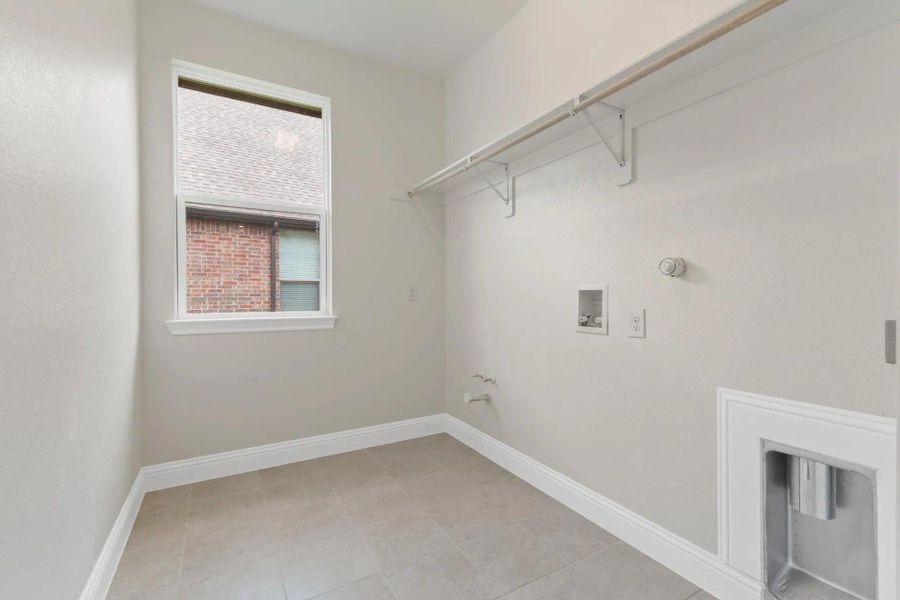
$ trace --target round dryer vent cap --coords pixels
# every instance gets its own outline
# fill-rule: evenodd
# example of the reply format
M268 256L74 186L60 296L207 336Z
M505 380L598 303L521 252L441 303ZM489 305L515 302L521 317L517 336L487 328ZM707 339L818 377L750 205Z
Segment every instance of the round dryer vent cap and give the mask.
M685 272L685 263L682 258L674 257L667 257L660 261L659 266L660 271L665 275L671 277L677 277L681 275Z

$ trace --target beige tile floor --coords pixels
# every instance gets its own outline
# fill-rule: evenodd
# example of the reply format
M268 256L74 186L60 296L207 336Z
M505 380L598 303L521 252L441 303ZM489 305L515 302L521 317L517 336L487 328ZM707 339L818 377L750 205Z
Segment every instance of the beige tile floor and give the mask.
M109 600L235 599L408 600L545 600L714 600L709 595L447 435L442 434L151 493L145 497L108 596Z

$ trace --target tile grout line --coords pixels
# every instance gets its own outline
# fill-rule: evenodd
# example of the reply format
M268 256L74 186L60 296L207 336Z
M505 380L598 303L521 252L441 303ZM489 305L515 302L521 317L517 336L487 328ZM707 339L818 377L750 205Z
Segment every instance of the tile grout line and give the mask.
M268 508L265 498L265 494L259 470L239 474L237 475L256 474L258 481L259 488L241 489L217 493L197 500L194 495L194 484L187 484L189 487L188 520L185 525L185 532L179 572L178 586L180 594L181 585L187 582L184 576L184 557L186 553L186 541L191 509L195 502L205 502L214 499L258 492L262 500L266 523L272 523L268 513ZM220 562L227 564L236 564L244 562L249 559L238 557L229 557ZM256 560L273 557L278 553L274 551L250 560ZM247 517L236 522L241 523L254 520L258 517ZM225 476L217 479L223 479L235 476ZM196 576L197 580L203 579L203 576Z
M259 482L260 490L262 495L263 507L266 517L266 521L270 527L271 539L273 554L269 555L274 562L277 570L283 598L287 600L288 596L280 561L279 543L275 529L275 525L272 519L265 487L262 480L260 470L256 470L255 473Z
M606 547L566 563L544 574L494 598L494 600L498 600L511 594L524 587L542 579L554 573L570 566L590 556L602 553L622 541L617 538L615 542ZM479 496L508 519L512 522L504 527L519 526L534 539L540 539L521 524L522 521L543 515L550 511L541 511L525 519L517 520L511 516L484 494L478 490L473 489L473 495ZM475 563L459 546L479 539L502 528L502 527L482 533L483 534L458 543L453 542L454 546L469 564L471 564L476 572L482 572ZM506 473L498 479L505 479L509 478L522 480L506 469L499 467ZM543 492L537 491L546 496Z
M554 573L570 566L590 556L604 552L621 541L617 537L617 540L608 546L587 555L568 562L532 580L528 581L508 592L494 598L496 600L511 594L520 589ZM464 552L460 546L479 539L502 528L493 529L482 534L458 543L452 540L436 522L434 522L426 512L426 516L433 522L442 534L449 539L452 547L457 550L460 554L472 567L475 572L482 573L474 561ZM512 522L504 527L517 526L521 528L530 536L534 539L540 539L521 524L521 522L527 519L516 520L504 511L481 492L473 488L471 496L478 496L483 499L491 506L497 510L508 519ZM439 550L429 553L392 568L399 568L411 564L429 556L436 555L444 550ZM504 479L508 478L519 479L513 474L505 469L503 469L506 473L499 478ZM540 516L550 511L541 511L527 518ZM430 452L434 447L427 447L423 450L434 458ZM456 475L450 470L449 466L437 461L445 469ZM397 479L388 473L389 476L400 486L402 491L402 486ZM379 464L384 465L379 460L366 451ZM445 502L447 503L452 502L457 499L452 499ZM445 503L439 503L438 506Z
M607 550L622 541L616 537L616 541L604 548L588 554L587 555L568 562L565 564L544 574L537 578L522 584L516 588L495 598L494 600L498 600L515 592L524 587L551 575L556 572L575 564L588 557L603 553ZM517 525L521 527L534 538L538 540L537 536L521 525L521 522L528 519L540 516L550 511L542 511L526 519L518 520L515 519L505 512L504 512L502 508L491 502L490 498L485 497L486 501L512 522L513 525ZM507 471L508 475L503 475L500 479L511 477L516 478L518 477L505 469L502 470ZM467 560L471 563L471 559L460 549L460 551ZM479 536L468 540L464 543L478 539L484 536ZM488 532L483 535L486 535L492 532Z
M377 572L371 575L361 578L325 592L322 595L345 587L374 575L379 575L384 582L392 596L396 600L396 595L384 578L384 573L388 570L383 568L361 530L361 526L358 521L346 512L346 507L330 480L329 486L335 499L347 518L350 519L355 532L378 568ZM385 473L389 479L400 487L401 491L406 495L405 491L396 479L385 469L383 464L365 448L363 452L381 468L384 469ZM381 523L390 519L390 516L386 519L377 520L375 524ZM328 479L327 473L325 476Z
M186 549L188 527L190 518L191 508L193 501L193 485L192 483L188 490L187 514L185 516L184 526L181 538L181 554L179 560L178 576L176 582L176 598L180 595L183 576L184 560Z
M621 542L619 539L608 546L595 551L575 560L550 571L547 573L533 580L527 582L493 599L494 600L501 600L525 587L541 580L555 573L571 566L588 558L604 553L614 546ZM690 600L690 597L689 597L683 600ZM696 593L692 591L692 595Z
M390 569L382 569L379 574L381 575L392 595L396 599L396 594L384 574L389 571L408 566L428 557L437 555L446 549L440 549L433 552L427 553L395 566ZM473 568L477 573L478 570L469 558L459 549L458 545L447 534L427 513L424 507L418 506L417 509L421 510L427 519L433 523L437 529L450 543L448 548L456 549ZM400 488L404 495L409 497L402 485L397 478L390 473L386 471L389 478L393 480ZM441 465L443 469L449 470L446 465L437 460L430 452L431 448L427 446L423 451ZM366 449L366 453L378 464L384 468L384 463L380 461ZM474 489L472 493L478 493Z
M395 566L390 569L384 569L381 571L382 577L386 584L392 595L396 598L397 596L388 579L384 577L384 573L388 571L404 567L419 561L427 557L436 555L444 550L436 550L436 551L417 557L400 565ZM406 496L406 492L402 485L395 477L388 472L388 476L398 485ZM456 548L455 544L437 524L435 523L438 529L450 542L451 547ZM374 460L383 467L384 465L376 458L372 455L373 460ZM429 448L425 448L425 452L428 452ZM430 519L430 518L426 513L426 517ZM468 562L468 558L464 556L464 557Z
M346 512L346 508L341 500L332 483L329 480L329 488L337 503L344 513L346 517L351 520L354 530L370 555L378 568L378 572L350 582L316 596L311 600L353 584L378 574L387 587L392 597L396 600L396 596L393 591L387 583L383 575L386 570L381 565L361 531L361 527L356 520ZM368 448L363 450L367 456L382 468L384 467L377 459L368 452ZM386 470L385 472L390 479L399 484ZM388 519L383 519L375 523L380 523ZM325 477L328 478L326 473Z

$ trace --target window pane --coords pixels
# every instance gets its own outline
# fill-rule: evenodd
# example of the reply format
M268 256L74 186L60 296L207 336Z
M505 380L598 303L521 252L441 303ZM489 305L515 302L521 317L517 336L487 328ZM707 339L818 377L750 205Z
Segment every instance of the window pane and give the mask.
M276 231L272 222L260 222L260 217L208 211L189 213L186 222L186 276L188 313L221 313L319 310L319 232L314 229L303 229L280 225ZM272 295L273 266L277 268L276 297ZM274 266L272 260L273 235L278 259ZM315 222L308 222L307 227L315 227Z
M319 311L319 283L320 273L319 232L315 230L307 230L282 227L279 231L279 259L278 264L280 284L280 294L279 311Z
M178 188L181 193L233 198L289 201L323 206L323 118L180 86L177 91L178 157Z
M273 227L268 224L202 217L188 216L186 222L186 258L187 312L195 313L267 312L272 310L271 279L271 252Z
M281 291L280 298L280 310L285 311L315 311L319 310L319 282L294 282L282 281L280 284Z
M319 280L320 276L319 243L319 231L313 231L285 228L281 228L279 232L279 279Z

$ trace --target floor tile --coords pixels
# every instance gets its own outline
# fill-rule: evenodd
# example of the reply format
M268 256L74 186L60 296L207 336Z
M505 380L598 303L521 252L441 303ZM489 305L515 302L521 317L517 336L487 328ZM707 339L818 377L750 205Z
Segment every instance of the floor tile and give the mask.
M346 515L337 507L332 507L333 512L328 516L320 516L316 519L289 520L273 523L277 545L280 551L286 551L295 546L307 543L313 540L329 538L339 535L359 534L359 525L356 520Z
M502 597L502 600L598 600L603 597L611 600L599 586L598 582L593 578L592 574L577 568L572 564L551 573Z
M141 507L135 520L128 542L133 547L183 537L185 533L189 506L188 501L174 503L153 501L151 498L151 502L144 502Z
M443 432L419 438L417 438L408 441L418 443L423 446L431 447L442 444L449 443L459 444L460 442L448 434Z
M450 546L452 542L435 524L427 515L418 511L410 511L366 528L363 538L382 569L389 569L412 561L426 555Z
M275 492L267 492L264 497L264 503L271 520L277 525L296 521L328 519L345 514L341 508L335 493L330 488L326 490L290 490L280 489Z
M187 531L189 536L217 529L228 524L244 520L257 519L267 516L262 490L250 490L228 494L215 496L199 500L192 500L188 516Z
M239 521L224 524L214 529L197 534L189 534L185 541L182 579L190 579L205 575L220 568L223 563L250 560L274 554L276 547L272 529L266 517Z
M507 596L503 600L683 600L697 591L696 587L626 544L620 542L571 565L565 567Z
M386 584L382 576L380 574L374 575L353 583L316 597L315 600L395 600L395 597Z
M697 591L697 587L627 544L621 542L576 564L593 574L601 588L611 590L604 598L623 600L680 600Z
M429 448L428 453L444 466L457 467L464 467L477 464L483 458L481 454L470 448L461 444L451 445L450 443Z
M266 507L270 514L285 512L296 513L308 509L313 511L318 507L324 504L336 504L336 497L330 483L325 477L316 476L307 478L273 483L265 483L263 487L263 494Z
M361 491L391 482L392 478L381 464L376 463L328 472L326 476L332 488L338 492L351 493Z
M276 485L280 483L304 479L311 477L321 476L323 471L319 463L315 460L309 460L307 461L301 461L261 470L258 472L262 484Z
M331 486L337 491L348 493L356 492L386 483L391 480L383 465L365 451L358 451L319 459L325 465L322 469Z
M144 496L141 506L141 510L150 510L169 509L181 506L187 506L191 496L191 485L184 485L162 490L147 492Z
M474 486L483 486L488 485L509 477L510 473L495 463L484 457L478 459L461 465L455 465L449 467L459 478L468 484Z
M451 470L441 470L411 477L398 478L398 482L413 502L422 507L427 507L442 503L452 499L471 494L474 490L457 477Z
M337 588L377 573L379 569L376 560L356 533L333 536L329 538L312 540L293 547L288 551L279 553L278 557L283 581L289 600L303 600Z
M488 600L493 597L485 588L478 572L467 558L456 548L448 549L426 556L412 563L385 572L383 577L398 600Z
M618 542L618 538L567 508L560 505L557 509L551 510L534 517L521 521L522 526L534 535L548 542L552 547L554 551L558 552L572 562Z
M406 478L438 471L444 469L443 465L426 451L392 455L384 457L378 459L388 474L395 478Z
M426 442L422 438L408 440L377 446L366 449L366 452L377 461L379 461L389 457L425 451L434 444Z
M254 471L236 475L209 480L197 483L192 485L191 496L192 502L221 495L250 490L259 490L261 485L259 473Z
M183 540L167 540L139 546L126 546L121 558L108 595L110 600L124 598L132 599L138 592L148 594L178 583L183 547Z
M377 462L364 450L354 451L320 458L316 460L317 466L325 473L349 469L363 469L367 467L377 466Z
M279 569L273 557L268 557L252 560L239 560L222 563L210 570L203 576L182 581L178 595L179 600L284 600L285 596Z
M543 540L535 537L520 525L516 524L494 531L460 545L459 549L477 569L495 597L511 591L532 581L536 580L557 569L566 565L568 561Z
M385 484L358 492L346 494L339 491L337 495L344 510L363 526L393 517L411 510L415 506L397 482L392 481Z
M439 434L436 434L422 439L427 439L431 440L430 447L464 447L468 448L468 446L464 444L454 437L446 433Z
M515 476L509 476L484 486L477 487L487 499L509 517L514 520L520 520L535 516L559 506L557 502L530 485Z
M104 600L177 600L178 586L174 584L161 587L155 587L139 589L126 594L112 590L110 592Z
M512 521L485 498L479 494L473 494L427 508L426 512L447 535L456 543L461 543L500 528L510 525Z
M383 457L401 454L420 453L425 452L433 448L442 446L449 443L458 444L455 439L447 434L439 434L406 440L394 443L377 446L369 448L366 451L375 458Z

